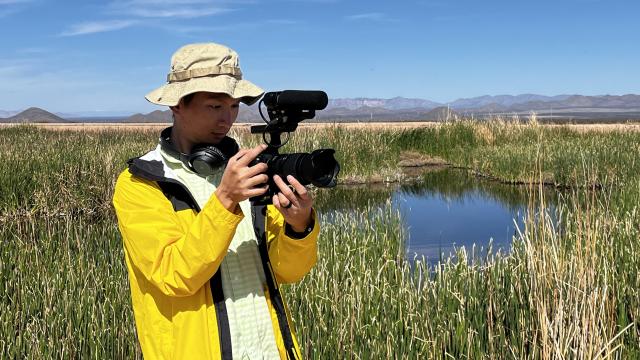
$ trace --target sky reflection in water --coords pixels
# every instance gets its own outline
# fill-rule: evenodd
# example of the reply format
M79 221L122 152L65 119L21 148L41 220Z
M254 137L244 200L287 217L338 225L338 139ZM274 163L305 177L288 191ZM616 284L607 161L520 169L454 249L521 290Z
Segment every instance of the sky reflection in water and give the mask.
M415 254L425 256L429 262L437 261L442 253L444 258L455 252L454 247L465 246L469 252L474 242L477 248L481 247L486 248L492 239L493 250L500 248L508 251L512 238L516 231L516 222L521 230L523 223L522 219L527 205L523 202L521 207L515 208L488 194L483 190L473 188L461 195L452 196L442 193L433 193L422 195L417 195L398 190L392 195L392 204L401 211L404 222L408 225L407 258L413 258Z
M413 184L351 187L342 186L322 192L317 199L317 205L321 212L328 215L332 212L365 208L367 204L383 207L391 201L392 206L400 212L407 229L406 257L410 259L424 255L428 262L434 264L442 257L449 257L457 247L464 246L470 255L472 245L476 245L476 254L484 255L480 248L486 249L491 242L494 254L499 248L508 253L513 236L517 233L516 224L522 231L529 196L527 187L503 184L476 177L463 170L451 169L445 169L423 173L422 181ZM552 190L545 190L545 199L551 204L555 203L556 193Z

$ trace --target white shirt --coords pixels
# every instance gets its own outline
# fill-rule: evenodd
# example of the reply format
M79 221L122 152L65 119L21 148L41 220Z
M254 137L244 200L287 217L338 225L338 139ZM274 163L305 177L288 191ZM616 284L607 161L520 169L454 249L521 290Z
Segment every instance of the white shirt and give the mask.
M220 266L222 271L222 285L229 322L233 359L280 359L277 347L271 318L265 296L264 290L267 286L264 272L252 223L251 210L249 200L240 202L240 207L245 216L238 226L225 257ZM190 170L179 160L160 150L166 165L172 169L178 178L187 188L202 209L216 189L221 180L223 169L210 176L203 177Z

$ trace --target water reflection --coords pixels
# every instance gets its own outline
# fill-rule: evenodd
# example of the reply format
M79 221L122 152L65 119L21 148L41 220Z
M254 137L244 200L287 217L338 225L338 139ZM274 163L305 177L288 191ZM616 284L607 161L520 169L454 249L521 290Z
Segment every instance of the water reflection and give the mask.
M508 251L517 226L523 229L523 218L526 214L529 197L536 196L535 189L498 183L478 178L463 170L451 169L444 169L425 173L420 182L407 185L349 186L340 186L331 190L324 190L316 195L316 204L320 212L327 214L338 211L353 210L370 206L384 206L389 200L400 212L408 230L408 237L406 246L407 258L424 255L430 262L438 261L442 256L446 257L453 253L455 247L464 246L470 250L473 243L478 247L487 247L491 240L494 251L500 248ZM555 191L546 189L544 195L549 204L553 204L556 200Z

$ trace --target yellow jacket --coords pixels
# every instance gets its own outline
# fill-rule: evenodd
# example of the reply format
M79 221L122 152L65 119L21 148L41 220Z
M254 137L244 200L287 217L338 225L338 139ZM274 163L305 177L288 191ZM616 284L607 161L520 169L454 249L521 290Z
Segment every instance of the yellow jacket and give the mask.
M172 175L156 149L141 157L129 160L129 167L119 175L116 185L113 200L124 245L125 260L128 270L132 301L138 337L145 359L230 359L232 355L231 343L219 268L238 224L245 215L227 211L214 195L201 210L188 190ZM267 241L259 245L267 282L263 288L271 317L276 341L281 358L300 358L300 351L277 283L289 283L298 281L315 265L319 227L313 212L314 226L310 233L300 240L285 235L284 218L271 204L267 209L265 228Z

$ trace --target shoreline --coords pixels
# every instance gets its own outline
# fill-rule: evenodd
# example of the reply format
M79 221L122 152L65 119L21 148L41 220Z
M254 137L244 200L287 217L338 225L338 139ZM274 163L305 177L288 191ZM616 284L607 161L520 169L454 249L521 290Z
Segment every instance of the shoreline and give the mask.
M16 126L26 125L44 129L62 131L94 131L117 130L160 130L171 125L170 123L0 123L0 129ZM410 129L428 127L436 127L444 123L441 122L425 121L414 121L410 122L347 122L341 123L333 122L321 123L317 122L311 123L301 123L297 126L302 129L307 128L319 128L336 126L353 129ZM579 131L640 131L640 123L617 124L540 124L536 125L525 123L520 126L540 126L552 128L561 127L566 127ZM232 128L239 129L247 129L254 125L261 125L261 123L235 123Z

